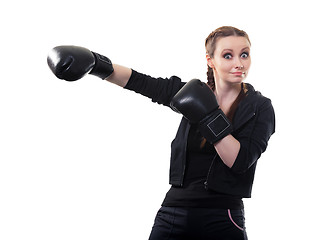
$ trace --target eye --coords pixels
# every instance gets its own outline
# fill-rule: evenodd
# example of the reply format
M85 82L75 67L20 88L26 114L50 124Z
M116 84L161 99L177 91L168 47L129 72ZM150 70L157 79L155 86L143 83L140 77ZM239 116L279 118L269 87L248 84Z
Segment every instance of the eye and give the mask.
M249 57L249 53L248 52L244 52L241 54L241 58L248 58Z
M227 53L222 56L226 59L231 59L232 57L233 56L229 53Z

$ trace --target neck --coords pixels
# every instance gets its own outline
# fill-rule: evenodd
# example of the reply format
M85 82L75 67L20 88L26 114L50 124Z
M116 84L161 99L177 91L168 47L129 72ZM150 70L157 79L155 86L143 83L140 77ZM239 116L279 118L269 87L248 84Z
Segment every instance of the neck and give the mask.
M229 109L238 96L242 88L241 83L231 84L226 83L222 83L217 85L216 84L215 94L220 107L224 112L225 113L227 113Z
M221 83L222 84L217 84L216 87L215 91L217 99L225 100L233 98L236 98L240 92L242 88L242 83Z

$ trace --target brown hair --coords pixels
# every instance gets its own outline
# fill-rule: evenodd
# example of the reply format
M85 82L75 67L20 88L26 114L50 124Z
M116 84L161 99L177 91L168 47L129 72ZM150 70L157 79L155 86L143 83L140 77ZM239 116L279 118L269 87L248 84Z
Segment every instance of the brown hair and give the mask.
M205 43L206 53L212 58L213 58L216 47L216 43L219 38L221 38L231 36L236 36L245 37L249 42L251 45L248 34L244 31L230 26L224 26L219 28L218 28L209 34L210 35L206 38ZM215 82L212 67L211 69L208 65L207 78L209 87L214 91L215 89Z

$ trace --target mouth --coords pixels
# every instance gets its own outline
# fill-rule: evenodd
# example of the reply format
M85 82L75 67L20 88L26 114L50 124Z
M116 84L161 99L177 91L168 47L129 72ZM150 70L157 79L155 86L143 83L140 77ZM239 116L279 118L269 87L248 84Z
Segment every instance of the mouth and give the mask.
M231 72L232 75L239 76L245 75L245 72Z

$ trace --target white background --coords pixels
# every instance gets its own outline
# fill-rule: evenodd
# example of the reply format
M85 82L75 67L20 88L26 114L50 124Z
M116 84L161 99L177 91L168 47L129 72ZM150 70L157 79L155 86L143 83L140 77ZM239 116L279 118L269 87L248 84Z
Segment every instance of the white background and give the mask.
M331 160L330 149L332 40L330 6L327 1L230 1L182 1L178 0L156 1L141 0L95 1L22 1L1 2L0 13L1 34L0 121L0 239L68 240L79 239L147 239L157 211L169 187L168 178L170 143L174 137L181 116L137 94L120 88L90 75L79 81L71 83L57 79L50 71L46 62L47 54L54 46L67 44L83 46L107 56L114 62L157 77L179 76L185 81L195 78L205 79L206 68L204 42L207 35L218 26L229 25L243 29L249 34L252 44L252 68L247 80L272 101L276 112L276 130L258 164L252 198L245 199L247 232L250 239L330 239L331 207Z

